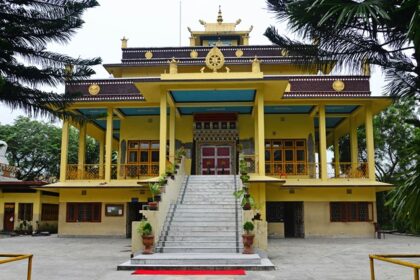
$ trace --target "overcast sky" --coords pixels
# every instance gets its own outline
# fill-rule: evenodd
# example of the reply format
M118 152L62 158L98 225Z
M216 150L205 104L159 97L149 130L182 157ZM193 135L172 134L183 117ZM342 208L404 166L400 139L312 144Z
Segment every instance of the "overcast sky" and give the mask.
M101 57L104 63L116 63L121 61L121 38L125 36L129 38L128 47L152 47L179 46L179 29L180 15L179 10L180 1L176 0L147 1L131 0L98 0L101 6L87 11L84 15L85 24L75 35L68 45L51 45L48 49L77 57ZM215 22L217 18L218 6L221 4L224 22L234 22L239 18L243 20L237 28L246 30L253 24L253 29L250 40L250 44L270 44L269 40L262 35L269 25L275 25L282 32L288 32L284 23L278 23L271 13L267 11L265 1L261 0L246 1L240 0L182 0L181 43L184 47L189 45L189 34L187 27L197 30L204 29L197 20L202 19L208 22ZM24 115L19 110L12 111L0 102L0 124L11 123L19 115ZM371 87L373 94L380 95L382 82L381 74L375 73L372 78ZM97 73L94 77L106 79L109 75L100 65L94 68ZM63 93L63 86L56 90Z

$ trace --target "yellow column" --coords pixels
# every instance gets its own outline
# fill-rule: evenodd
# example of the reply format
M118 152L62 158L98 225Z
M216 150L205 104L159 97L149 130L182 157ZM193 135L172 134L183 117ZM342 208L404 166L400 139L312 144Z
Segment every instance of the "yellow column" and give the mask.
M257 90L257 97L256 95L258 109L256 113L257 113L258 125L258 152L259 150L258 159L258 165L259 175L264 176L265 174L265 155L264 151L265 139L265 133L264 112L264 96L262 90Z
M166 91L161 91L160 94L160 137L159 164L159 174L161 174L165 173L166 169L166 156L167 134L167 95Z
M334 151L335 169L335 177L339 177L340 173L340 166L339 161L340 163L339 145L339 137L334 132Z
M86 152L86 124L81 124L80 126L79 133L78 152L78 175L79 179L83 179L84 177L85 166Z
M105 140L103 139L102 138L99 142L99 178L102 179L104 178L104 164L105 146Z
M176 109L175 107L171 107L170 110L170 119L169 138L169 160L173 163L175 163L175 137L176 139L175 130L175 125Z
M371 180L375 180L375 164L374 143L373 122L373 117L371 108L370 104L365 107L365 120L366 140L367 158L368 178Z
M350 117L350 148L351 164L351 168L354 172L357 168L358 164L358 143L357 130L357 126L354 117Z
M112 151L113 131L113 108L108 108L107 110L106 129L106 133L105 140L106 138L105 147L105 181L109 182L111 180L112 156Z
M319 145L320 161L319 166L320 164L320 170L321 180L327 180L327 156L326 135L326 120L325 105L320 105L319 108Z
M64 182L66 180L67 172L68 153L68 149L69 129L69 124L68 120L63 120L62 130L61 149L60 170L60 182Z
M259 173L258 166L259 148L258 139L259 141L258 132L258 120L257 113L258 109L256 105L254 108L254 159L255 173Z

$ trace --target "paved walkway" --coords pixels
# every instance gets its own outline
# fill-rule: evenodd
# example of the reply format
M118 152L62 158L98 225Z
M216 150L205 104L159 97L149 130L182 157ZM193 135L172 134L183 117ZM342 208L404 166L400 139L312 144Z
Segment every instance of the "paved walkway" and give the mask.
M191 277L190 279L274 279L300 280L313 279L343 279L360 280L369 279L369 268L368 253L420 253L420 238L388 235L385 240L363 239L286 239L270 240L269 257L277 267L277 271L261 272L249 271L246 276L223 278L219 276L212 277L204 276ZM59 238L52 236L50 237L26 237L0 238L0 253L34 253L33 274L33 280L91 280L95 279L108 280L163 279L167 280L172 279L182 280L187 278L182 276L160 277L132 276L128 271L116 271L116 266L128 259L130 252L130 242L126 239ZM413 279L413 273L411 269L401 268L391 264L376 263L377 280L409 280ZM19 262L0 265L0 279L15 280L25 280L26 262Z

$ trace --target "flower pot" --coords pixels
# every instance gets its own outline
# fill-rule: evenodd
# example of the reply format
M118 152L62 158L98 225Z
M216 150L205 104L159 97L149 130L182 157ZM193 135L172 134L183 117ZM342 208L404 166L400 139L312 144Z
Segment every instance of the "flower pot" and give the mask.
M154 236L155 235L143 235L142 238L142 240L144 247L142 254L153 254Z
M175 176L173 175L172 175L169 177L173 180L175 180Z
M243 208L242 206L243 210L251 210L251 205L249 202L244 205L243 204Z
M156 202L160 202L161 200L161 195L156 195L155 198Z
M148 204L149 210L156 211L158 208L158 202L154 201L152 202L148 202Z
M253 246L254 238L254 234L244 234L242 235L243 239L243 246L244 244L243 254L253 254L254 252L252 246Z

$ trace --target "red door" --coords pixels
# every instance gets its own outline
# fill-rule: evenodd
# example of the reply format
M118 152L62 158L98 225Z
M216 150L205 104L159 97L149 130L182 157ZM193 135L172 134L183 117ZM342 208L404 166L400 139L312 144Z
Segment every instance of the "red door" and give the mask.
M9 231L9 232L14 230L14 224L15 216L14 218L15 208L15 203L5 203L4 208L4 231Z
M206 175L224 175L231 174L231 146L204 146L201 150L201 174Z

